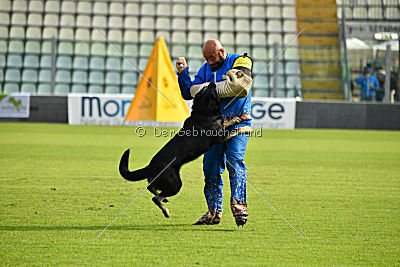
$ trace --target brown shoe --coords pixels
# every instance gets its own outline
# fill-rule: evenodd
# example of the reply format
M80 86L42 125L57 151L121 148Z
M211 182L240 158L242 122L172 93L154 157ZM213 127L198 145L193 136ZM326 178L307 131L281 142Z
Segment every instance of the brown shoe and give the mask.
M212 225L219 224L222 218L222 213L211 214L208 210L198 221L193 224L194 225Z

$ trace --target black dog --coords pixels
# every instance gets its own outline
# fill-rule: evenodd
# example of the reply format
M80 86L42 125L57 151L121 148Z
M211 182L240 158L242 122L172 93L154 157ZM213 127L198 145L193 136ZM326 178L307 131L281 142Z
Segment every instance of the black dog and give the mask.
M223 142L232 137L224 128L240 121L239 117L230 121L228 126L223 124L223 118L220 111L220 104L218 96L216 92L214 83L210 83L207 87L200 91L195 97L192 108L191 116L185 120L183 127L152 159L147 167L130 172L128 168L129 149L125 151L120 161L119 170L122 177L130 181L139 181L147 178L149 183L148 190L156 196L151 199L162 210L165 217L169 218L169 211L161 202L169 202L166 198L176 195L180 190L182 183L179 173L181 166L197 158L207 151L215 144Z

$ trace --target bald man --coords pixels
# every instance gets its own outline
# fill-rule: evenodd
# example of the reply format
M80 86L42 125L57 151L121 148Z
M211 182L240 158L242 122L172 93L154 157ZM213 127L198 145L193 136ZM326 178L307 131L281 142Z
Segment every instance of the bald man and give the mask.
M241 121L237 124L227 129L229 130L244 127L251 127L251 121L250 113L251 107L251 95L250 91L251 83L251 74L252 62L250 58L237 54L226 53L220 42L214 39L206 41L203 47L203 55L206 61L192 81L189 75L189 70L185 58L181 57L177 59L178 80L182 96L186 100L193 99L196 93L211 82L217 83L217 92L220 98L221 106L221 111L225 122L233 119ZM245 153L250 134L239 134L228 141L224 143L215 145L208 151L204 154L203 163L203 170L205 178L205 183L204 192L208 207L208 211L193 225L215 224L219 224L222 218L223 204L223 180L221 175L224 171L226 166L229 172L231 192L231 201L230 199L231 210L238 226L243 226L247 221L248 212L247 209L247 169L244 159ZM250 83L243 87L244 82L234 83L234 80L239 76L250 81ZM246 72L246 75L238 73L238 69Z

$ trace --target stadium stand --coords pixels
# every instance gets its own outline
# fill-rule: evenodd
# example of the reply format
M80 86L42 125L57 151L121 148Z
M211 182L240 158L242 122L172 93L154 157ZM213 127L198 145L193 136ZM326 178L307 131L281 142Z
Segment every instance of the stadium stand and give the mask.
M317 2L309 0L297 0L297 20L298 30L307 29L306 33L299 37L298 41L299 45L299 53L301 65L302 83L302 96L307 99L331 99L344 100L341 84L341 72L339 62L324 57L320 57L321 50L328 50L327 54L331 55L339 59L340 56L338 34L339 36L336 12L336 5L335 1L329 1ZM313 12L316 8L320 12Z
M329 0L325 1L297 0L272 0L232 1L228 0L212 1L205 0L191 1L178 0L168 1L138 0L134 1L112 0L97 1L45 0L16 1L2 0L0 6L0 87L5 92L28 92L47 95L53 91L58 94L86 92L93 93L133 93L140 77L134 67L141 71L145 68L156 37L161 36L165 38L174 63L176 56L186 56L192 75L204 62L202 55L202 44L206 38L219 38L228 52L248 53L254 60L254 73L258 75L253 87L254 96L272 96L274 75L272 64L266 69L262 70L274 57L273 43L278 43L281 50L301 29L306 28L307 32L291 43L279 58L277 96L286 97L298 96L301 89L304 98L319 99L342 99L340 75L337 20L341 15L341 1ZM399 21L399 1L381 1L369 0L354 6L352 1L345 1L345 10L348 18L358 20L369 19ZM55 51L55 89L51 90L52 51ZM123 53L135 66L126 61L119 51ZM317 7L321 12L312 12Z

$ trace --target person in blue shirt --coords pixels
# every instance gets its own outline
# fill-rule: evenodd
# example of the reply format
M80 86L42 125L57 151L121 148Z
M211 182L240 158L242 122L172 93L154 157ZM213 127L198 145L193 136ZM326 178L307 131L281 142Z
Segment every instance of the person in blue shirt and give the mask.
M227 83L233 81L229 77L235 78L237 73L233 70L237 65L241 66L245 65L250 71L252 67L252 61L247 55L243 56L239 54L230 53L226 53L220 42L214 39L206 41L203 47L203 55L206 61L195 76L193 82L189 74L189 69L184 58L180 56L177 60L178 80L182 97L186 100L192 99L196 93L211 82L217 83L217 92L219 96L221 104L221 112L225 122L235 119L240 122L227 129L231 129L251 126L251 119L250 114L251 108L251 71L244 75L250 83L245 86L239 83L239 89L234 89L233 83L227 86ZM213 224L217 224L221 221L223 208L223 180L221 175L227 167L229 173L231 196L230 204L233 215L238 226L246 224L248 215L247 206L247 168L244 162L245 153L250 134L239 134L228 141L213 146L204 154L203 163L203 171L205 178L204 193L208 207L208 211L193 225ZM225 89L228 89L228 94Z
M377 78L373 75L371 73L371 68L367 66L364 70L364 74L356 80L356 84L361 85L360 94L361 100L368 101L372 101L374 98L375 94L379 89L379 82Z

